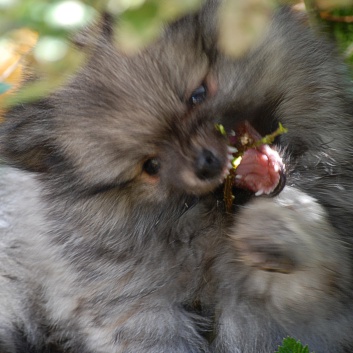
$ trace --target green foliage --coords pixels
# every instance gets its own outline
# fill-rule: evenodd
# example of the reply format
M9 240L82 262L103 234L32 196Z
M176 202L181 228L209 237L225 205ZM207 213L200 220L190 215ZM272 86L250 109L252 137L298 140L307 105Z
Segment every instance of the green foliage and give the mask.
M310 349L306 346L304 347L301 343L300 341L296 341L295 339L288 337L283 340L282 344L275 353L310 353L309 350Z
M0 95L8 91L8 74L2 75L7 70L9 63L13 63L17 58L5 61L1 59L10 54L8 49L13 41L13 34L15 30L27 28L39 35L38 42L30 54L26 53L17 65L22 66L24 59L29 63L30 71L43 79L19 90L16 94L6 95L5 99L1 100L2 109L17 103L35 99L49 93L64 82L82 63L83 55L75 50L68 40L72 34L93 21L102 9L107 9L119 18L116 31L117 35L116 41L121 50L133 53L154 39L161 31L165 23L198 9L203 0L60 0L0 0ZM16 56L16 50L9 55Z
M165 23L176 19L187 13L190 13L198 9L204 0L166 0L162 1L158 0L147 0L140 2L142 3L138 6L131 6L122 11L114 11L119 15L119 19L116 32L117 36L117 42L121 49L128 53L133 53L145 46L155 39L161 31ZM119 3L119 0L113 0L113 2ZM111 2L109 6L114 8Z
M347 62L353 65L353 6L335 9L324 15L328 15L323 20L328 32L331 33L334 38L337 42L342 53L346 56Z
M61 37L66 35L68 29L77 28L89 22L92 18L94 14L94 10L93 6L89 5L90 1L85 2L69 0L52 0L48 1L36 0L23 0L19 1L13 0L0 0L0 33L5 33L11 30L26 27L30 28L35 31L49 35ZM69 20L63 18L65 13ZM68 11L72 11L69 16Z
M0 94L6 93L9 76L13 70L7 65L14 65L14 71L17 67L25 77L28 72L35 72L37 76L46 78L24 89L20 89L16 95L8 95L1 102L3 108L16 103L35 99L49 93L66 80L76 69L82 61L82 55L75 50L68 40L72 32L78 30L92 21L97 13L95 9L97 1L59 0L0 0ZM19 38L17 30L26 28L39 35L37 43L33 50L29 51L19 50L16 46L20 47L30 40L25 33ZM22 71L22 67L25 62L29 63L30 70L26 69ZM11 83L18 83L19 78Z
M155 39L162 30L166 22L174 20L187 13L191 13L199 8L205 0L48 0L0 0L0 69L5 70L1 65L2 45L15 29L28 28L39 34L38 42L29 58L31 71L36 72L38 76L47 78L34 87L21 92L19 96L7 95L5 104L10 105L19 101L33 99L54 89L75 71L82 61L82 56L74 50L67 40L72 34L98 17L98 13L103 9L107 9L119 18L116 24L116 42L120 49L129 54L137 51ZM280 3L291 3L299 0L225 0L224 17L220 22L220 48L232 55L241 55L263 31L266 25L273 7ZM339 22L328 20L324 24L338 41L349 62L353 64L353 22L343 20ZM345 0L305 0L318 15L318 6L323 3L336 4ZM353 16L353 5L349 8L330 10L330 15L338 17ZM0 73L0 94L6 93L9 88L8 83Z

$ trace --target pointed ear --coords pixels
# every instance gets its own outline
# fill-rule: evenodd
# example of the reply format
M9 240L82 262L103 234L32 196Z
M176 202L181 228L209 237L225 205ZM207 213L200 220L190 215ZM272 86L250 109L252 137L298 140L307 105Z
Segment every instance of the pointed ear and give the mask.
M100 23L101 32L104 38L108 39L111 42L114 38L114 27L115 21L114 16L107 12L105 12L102 16Z
M83 49L88 48L95 44L99 40L105 39L108 42L112 43L114 39L114 24L115 20L114 16L107 12L104 12L95 23L88 26L77 33L73 36L72 41L79 49Z
M13 166L26 170L34 172L48 172L52 166L58 163L58 154L49 133L49 126L51 122L50 116L52 108L48 101L41 101L35 103L20 105L8 111L5 117L5 121L0 126L0 153L3 160Z

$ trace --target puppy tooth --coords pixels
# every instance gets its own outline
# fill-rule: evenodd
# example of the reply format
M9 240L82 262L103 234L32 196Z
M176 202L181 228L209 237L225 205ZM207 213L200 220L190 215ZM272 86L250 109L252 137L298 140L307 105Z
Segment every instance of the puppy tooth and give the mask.
M239 174L238 174L234 177L237 179L241 179L243 176Z
M262 195L264 191L262 190L260 190L256 192L255 195L256 196L261 196Z
M238 149L234 147L230 146L228 146L228 151L233 154L238 152Z
M232 164L230 163L232 162L228 162L227 166L228 170L233 168Z

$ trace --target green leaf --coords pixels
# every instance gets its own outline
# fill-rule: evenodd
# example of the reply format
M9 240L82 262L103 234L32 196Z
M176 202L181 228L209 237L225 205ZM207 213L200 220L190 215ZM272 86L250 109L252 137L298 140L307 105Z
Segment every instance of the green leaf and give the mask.
M308 346L303 346L300 341L296 341L295 339L288 337L283 340L282 344L275 353L309 353L309 349Z
M276 137L280 135L288 132L288 129L284 127L283 126L280 122L279 125L279 127L274 132L270 134L265 136L259 140L254 143L251 147L255 147L260 146L264 144L272 144Z
M215 126L216 130L220 132L221 134L225 136L227 135L224 127L222 124L215 124Z
M142 34L145 29L151 24L158 15L158 11L159 9L158 5L152 2L145 2L142 6L138 8L134 8L126 10L120 17L120 21L124 22L125 21L129 23L133 28Z

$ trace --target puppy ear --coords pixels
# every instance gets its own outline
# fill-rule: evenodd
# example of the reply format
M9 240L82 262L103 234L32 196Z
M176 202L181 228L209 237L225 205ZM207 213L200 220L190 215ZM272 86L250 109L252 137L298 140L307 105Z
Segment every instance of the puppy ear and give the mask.
M88 26L77 33L72 37L72 41L79 49L83 49L88 48L95 45L97 41L101 41L103 39L108 42L112 43L114 39L114 24L115 20L114 16L107 12L104 12L99 18L97 22Z
M113 15L112 15L109 13L105 12L102 16L100 23L101 32L104 38L108 39L111 42L114 38L114 23L115 21Z
M60 159L49 133L49 125L51 122L50 116L52 109L49 101L41 101L39 102L16 106L5 114L5 120L0 126L0 150L1 158L11 165L26 170L34 172L47 172L54 166L58 164L58 160Z

